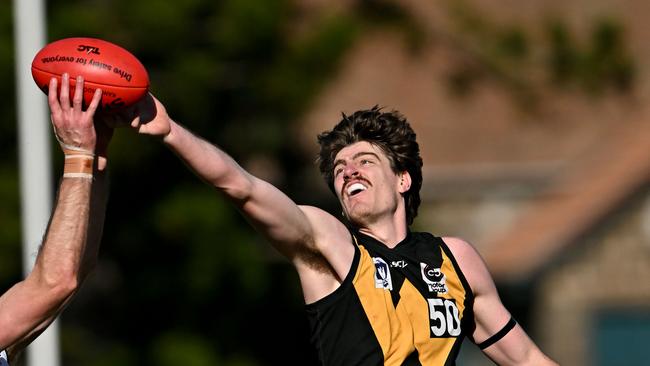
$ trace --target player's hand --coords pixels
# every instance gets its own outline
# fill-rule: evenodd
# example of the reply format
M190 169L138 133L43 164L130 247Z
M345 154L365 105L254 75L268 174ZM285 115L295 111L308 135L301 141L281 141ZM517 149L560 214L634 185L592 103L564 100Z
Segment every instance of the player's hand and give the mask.
M134 129L139 133L164 138L170 133L172 121L168 115L164 106L152 94L146 94L139 102L128 108L114 115L112 119L105 122L111 127L121 127L128 126Z
M137 105L136 103L137 116L131 123L131 127L137 129L138 133L147 134L164 138L171 132L171 120L167 113L165 108L160 101L151 94L147 94Z
M70 100L70 90L69 75L65 72L62 76L60 95L58 92L58 82L56 78L50 79L48 94L48 102L51 113L51 120L56 137L64 151L68 150L77 151L94 155L97 139L96 132L94 127L93 118L101 99L101 90L97 88L89 106L85 111L82 109L83 99L84 81L82 76L77 77L72 103Z

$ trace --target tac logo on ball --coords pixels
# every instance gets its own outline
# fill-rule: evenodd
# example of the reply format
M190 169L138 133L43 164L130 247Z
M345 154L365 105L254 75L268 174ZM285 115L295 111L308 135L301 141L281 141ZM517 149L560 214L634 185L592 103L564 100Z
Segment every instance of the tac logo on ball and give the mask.
M85 52L88 54L92 53L93 54L100 55L100 51L98 47L91 46L85 45L79 45L77 49L78 51Z
M34 57L31 69L33 78L40 89L47 93L49 81L53 76L61 81L61 77L65 72L70 75L71 92L74 91L75 78L80 75L84 77L84 102L88 105L97 87L103 90L101 106L104 110L115 110L134 104L147 93L149 86L149 79L147 71L140 61L131 53L125 49L113 43L101 39L82 37L74 37L55 41L42 48Z

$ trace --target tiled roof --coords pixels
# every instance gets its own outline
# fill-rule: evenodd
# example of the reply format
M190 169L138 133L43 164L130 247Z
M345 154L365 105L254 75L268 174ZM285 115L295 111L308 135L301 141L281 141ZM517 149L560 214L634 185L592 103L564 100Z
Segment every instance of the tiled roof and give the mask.
M495 279L503 281L519 281L528 279L573 244L603 221L609 214L617 209L625 200L650 183L650 116L634 121L622 121L618 130L612 132L611 136L600 143L591 154L573 164L574 168L559 182L538 197L511 227L487 245L491 250L483 255Z

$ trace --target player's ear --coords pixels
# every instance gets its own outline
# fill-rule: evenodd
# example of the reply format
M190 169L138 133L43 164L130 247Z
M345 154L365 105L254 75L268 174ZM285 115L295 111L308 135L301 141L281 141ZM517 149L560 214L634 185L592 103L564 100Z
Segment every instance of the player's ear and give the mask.
M399 181L398 186L398 190L400 193L404 193L408 191L410 189L412 181L410 175L408 171L404 171L398 174Z

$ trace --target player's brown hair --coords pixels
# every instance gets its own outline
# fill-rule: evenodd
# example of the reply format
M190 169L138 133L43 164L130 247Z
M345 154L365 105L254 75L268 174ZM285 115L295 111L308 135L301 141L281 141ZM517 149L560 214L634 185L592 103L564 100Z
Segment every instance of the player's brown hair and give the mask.
M398 111L384 112L376 106L370 109L358 111L349 116L343 113L341 121L330 131L326 131L318 135L317 139L320 146L320 151L317 158L320 172L330 189L334 192L333 165L336 156L341 149L356 142L366 141L380 148L389 158L393 172L398 173L406 171L410 174L412 181L410 189L404 193L407 223L411 224L416 216L421 201L419 193L422 183L422 162L415 133L405 118Z

